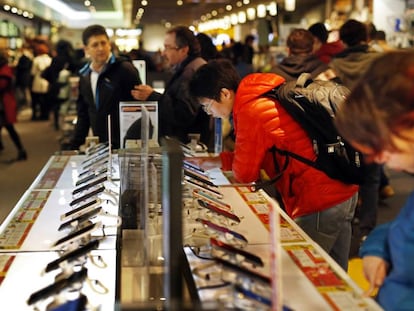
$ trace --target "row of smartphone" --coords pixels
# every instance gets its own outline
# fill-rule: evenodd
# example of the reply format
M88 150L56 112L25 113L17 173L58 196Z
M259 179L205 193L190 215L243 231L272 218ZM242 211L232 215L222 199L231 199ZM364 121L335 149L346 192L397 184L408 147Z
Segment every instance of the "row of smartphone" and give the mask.
M36 308L47 300L51 300L46 309L47 311L85 310L89 309L87 297L82 293L82 289L88 279L88 267L94 262L91 252L98 249L100 244L105 237L105 227L99 217L108 215L104 208L104 204L117 204L118 197L116 191L111 190L105 184L110 181L110 149L108 144L100 144L88 149L86 157L81 164L81 169L72 193L72 201L67 205L71 209L60 216L61 222L57 230L61 232L68 232L65 236L52 243L52 249L58 251L59 257L46 265L41 274L45 274L58 271L53 283L33 292L27 300L27 305L32 305ZM99 281L94 280L94 284L99 286Z
M248 239L238 231L239 224L244 220L234 212L231 205L224 201L224 196L220 189L214 182L207 172L190 162L184 161L184 218L184 245L197 259L197 265L191 270L199 291L208 290L215 291L214 298L227 308L245 310L271 310L272 306L271 299L271 278L263 273L265 265L261 257L246 250Z

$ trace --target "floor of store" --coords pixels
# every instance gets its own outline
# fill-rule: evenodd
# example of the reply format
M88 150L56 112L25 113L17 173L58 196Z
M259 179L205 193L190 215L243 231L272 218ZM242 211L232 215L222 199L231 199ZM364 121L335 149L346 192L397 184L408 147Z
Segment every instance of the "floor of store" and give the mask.
M26 108L21 111L19 115L19 121L15 126L27 151L28 157L27 161L11 161L17 156L17 152L5 128L1 132L4 149L0 154L0 220L2 223L7 216L36 178L52 154L60 150L60 144L59 140L63 133L55 130L51 121L32 121L30 108ZM413 181L414 177L401 173L393 172L389 172L391 184L395 191L395 195L385 200L381 201L378 211L378 224L383 223L395 217L401 207L404 203L407 196L413 189ZM360 286L366 288L366 282L362 276L361 263L359 258L357 258L357 241L355 241L351 254L349 273Z

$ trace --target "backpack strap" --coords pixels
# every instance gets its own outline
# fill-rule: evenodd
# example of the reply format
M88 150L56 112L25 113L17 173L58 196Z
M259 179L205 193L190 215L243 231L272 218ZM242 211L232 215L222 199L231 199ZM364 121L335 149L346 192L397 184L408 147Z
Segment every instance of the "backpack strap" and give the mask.
M272 179L261 182L255 184L254 189L254 191L256 191L274 183L281 178L282 175L286 170L288 166L289 162L289 157L287 154L283 154L285 155L285 160L282 168L280 169L279 170L279 166L276 161L275 154L276 150L272 150L274 149L278 149L274 146L268 150L271 151L273 155L273 159L275 164L275 170L277 167L278 171L278 174L274 177Z
M316 168L314 161L308 159L290 151L282 149L280 149L275 146L274 146L269 150L272 152L276 152L287 157L291 157L301 162L313 167Z
M297 79L296 83L296 87L305 88L311 83L313 82L313 80L311 74L309 73L303 72L305 73L301 73L299 77Z

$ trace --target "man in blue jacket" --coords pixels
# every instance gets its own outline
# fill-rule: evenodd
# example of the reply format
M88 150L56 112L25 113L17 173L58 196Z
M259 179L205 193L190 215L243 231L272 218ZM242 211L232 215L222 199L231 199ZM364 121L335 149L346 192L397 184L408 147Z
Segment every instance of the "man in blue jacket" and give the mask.
M136 85L142 84L138 71L128 59L118 58L111 52L111 43L104 27L100 25L91 25L84 30L82 37L83 43L85 47L85 54L91 59L80 71L79 92L79 97L77 103L77 122L74 135L71 144L72 149L78 149L84 142L90 127L94 135L99 137L100 142L108 142L108 115L111 115L111 139L112 147L116 149L120 147L119 104L120 101L133 101L134 99L131 94L131 90Z

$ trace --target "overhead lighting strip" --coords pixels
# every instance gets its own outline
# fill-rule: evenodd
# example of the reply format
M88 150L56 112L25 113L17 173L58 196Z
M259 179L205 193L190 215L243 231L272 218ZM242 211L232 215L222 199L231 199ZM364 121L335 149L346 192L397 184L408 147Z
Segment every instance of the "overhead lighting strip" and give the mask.
M91 17L91 13L87 12L83 12L77 11L74 10L64 3L58 0L37 0L46 6L56 11L64 16L71 18L69 19L82 20L88 19Z

